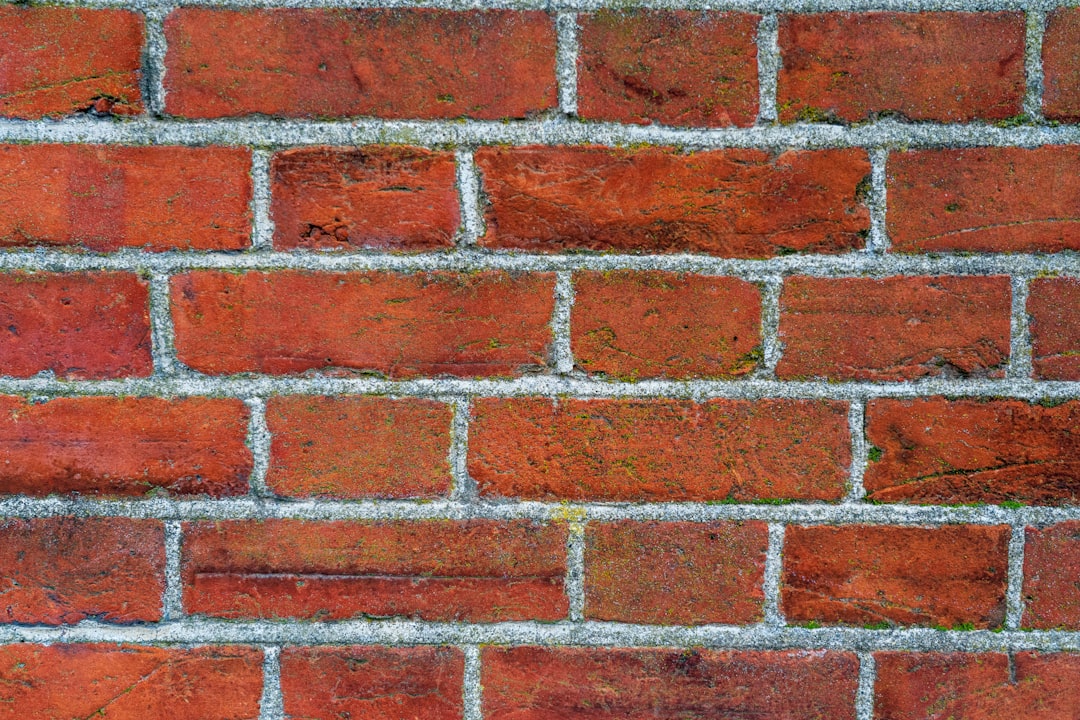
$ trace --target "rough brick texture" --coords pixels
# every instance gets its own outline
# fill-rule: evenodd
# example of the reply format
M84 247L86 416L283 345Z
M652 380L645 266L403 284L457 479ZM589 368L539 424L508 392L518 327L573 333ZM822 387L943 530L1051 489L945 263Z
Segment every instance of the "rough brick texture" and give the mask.
M845 402L768 400L758 402L719 400L701 404L658 400L602 400L486 399L475 402L468 468L484 496L532 499L632 501L800 499L811 500L838 500L843 494L847 467L850 463Z
M1034 373L1037 378L1052 380L1080 380L1080 311L1080 280L1073 278L1038 279L1031 283L1027 310L1030 318Z
M338 10L322 9L221 10L204 8L182 8L171 13L164 24L169 48L166 60L166 110L176 115L209 118L259 114L290 117L350 117L354 116L493 119L526 117L555 106L555 32L552 20L546 13L505 11L461 12L421 9ZM258 38L249 42L236 42L237 38Z
M29 119L85 113L127 115L143 111L140 87L143 22L140 14L128 10L48 7L25 7L6 5L0 8L0 116Z
M1080 522L1074 521L1042 528L1027 528L1024 562L1024 576L1023 593L1026 604L1023 627L1047 629L1080 629L1080 584L1076 581L1080 574Z
M779 74L777 96L780 121L789 122L798 120L855 122L882 115L915 121L963 122L978 119L999 120L1019 115L1024 91L1024 15L1018 12L980 13L935 12L917 13L870 12L785 15L780 18L779 39L783 64Z
M1005 614L1006 555L1010 532L1007 526L947 526L936 528L853 526L836 527L820 526L789 526L785 537L782 600L784 614L790 621L861 625L913 625L998 627Z
M1044 89L1043 100L1043 110L1046 117L1055 120L1070 122L1080 121L1080 8L1058 8L1048 14L1043 41Z
M756 36L758 17L749 14L678 11L639 11L622 12L604 11L581 17L580 42L582 47L578 57L578 111L581 118L636 123L655 123L678 126L753 126L758 110L758 90Z
M838 253L863 246L870 216L862 203L863 183L870 170L865 150L789 151L776 154L758 150L729 150L682 153L662 148L633 150L593 147L528 147L524 148L481 148L476 155L488 201L487 232L481 244L494 248L516 248L539 252L586 250L652 253L695 252L732 257L765 257L796 252Z
M303 617L323 620L366 616L375 617L402 616L444 621L555 620L567 616L567 601L563 591L565 571L565 527L521 521L429 521L386 523L312 522L271 520L186 523L183 561L184 605L189 612L231 618Z

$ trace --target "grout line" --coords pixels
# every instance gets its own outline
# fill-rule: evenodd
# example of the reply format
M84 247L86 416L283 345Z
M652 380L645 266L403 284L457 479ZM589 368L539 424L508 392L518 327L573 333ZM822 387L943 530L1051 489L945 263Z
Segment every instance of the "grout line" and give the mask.
M1022 275L1014 275L1011 280L1011 315L1010 354L1007 372L1007 377L1019 380L1029 380L1032 375L1032 348L1027 308L1029 292L1029 279Z
M257 250L273 251L274 224L271 215L271 180L270 171L271 152L263 149L253 149L252 154L252 167L251 171L252 189L251 211L253 220L252 241L252 247Z
M1025 56L1024 60L1026 85L1023 101L1023 110L1028 117L1037 122L1041 122L1044 118L1042 110L1044 86L1044 78L1042 62L1043 41L1046 24L1046 13L1037 9L1027 9L1025 15Z
M162 621L173 621L181 619L184 615L181 573L182 531L181 524L177 521L167 521L164 526L165 564L165 583L163 596Z
M850 486L844 503L858 503L865 498L864 476L868 461L869 449L865 432L865 420L866 400L862 399L852 400L849 406L848 422L852 445L850 474L849 479Z
M143 81L144 99L147 112L152 118L164 116L166 91L164 85L166 66L165 60L167 49L167 45L164 27L164 19L174 7L169 3L146 5L145 16L145 49L143 59ZM125 3L126 8L132 6Z
M767 279L762 283L761 300L761 322L762 366L756 374L758 379L774 380L777 366L782 354L783 345L779 338L780 312L780 300L783 284L783 277L774 276Z
M561 375L568 375L574 371L574 361L572 345L571 325L572 309L575 298L575 294L572 275L569 271L559 271L556 276L554 309L551 323L553 339L552 353L552 360L556 372Z
M469 428L471 408L471 401L467 398L460 398L452 401L451 438L449 452L449 462L451 474L451 482L450 501L462 503L472 503L478 499L478 489L476 483L469 474L467 465Z
M1017 630L1021 625L1024 606L1022 593L1024 576L1025 530L1024 523L1013 523L1008 550L1008 578L1006 594L1006 616L1004 626L1007 630Z
M262 398L254 397L245 399L250 414L248 431L245 443L252 453L253 463L249 484L250 492L255 498L271 498L275 495L268 487L266 483L270 460L272 438L266 418L266 402Z
M486 232L482 208L481 184L473 150L465 148L458 148L455 153L456 161L456 178L459 196L461 223L457 243L458 247L474 247Z
M887 167L888 149L878 148L870 151L871 169L871 186L868 201L871 225L866 250L872 253L881 254L888 252L890 245L887 227Z
M260 700L260 713L259 720L282 720L286 717L284 713L280 671L280 648L272 645L267 645L262 647L264 655L263 666L263 691Z
M771 627L781 627L785 625L785 620L782 613L780 592L782 569L782 561L785 527L784 523L770 523L768 527L768 544L767 548L763 582L764 602L764 625Z
M151 274L149 282L149 305L148 310L151 329L151 350L155 376L167 378L176 375L179 365L176 354L173 323L171 311L170 279L167 274L155 272Z
M479 645L469 644L461 648L464 655L463 692L463 720L482 720L482 679L481 654Z
M759 104L758 125L770 125L776 122L778 117L777 106L777 95L778 77L782 62L778 41L778 19L776 15L765 15L760 20L757 33L757 55L759 86Z
M876 662L872 653L868 652L858 652L859 666L858 682L855 701L856 711L856 720L873 720L876 677Z
M567 116L574 117L578 114L577 77L577 63L579 52L579 31L577 14L573 12L559 12L556 18L557 42L557 50L556 65L558 81L559 104L560 112Z
M569 602L569 619L574 622L580 622L584 620L585 602L585 522L573 521L569 523L567 539L567 569L565 587Z

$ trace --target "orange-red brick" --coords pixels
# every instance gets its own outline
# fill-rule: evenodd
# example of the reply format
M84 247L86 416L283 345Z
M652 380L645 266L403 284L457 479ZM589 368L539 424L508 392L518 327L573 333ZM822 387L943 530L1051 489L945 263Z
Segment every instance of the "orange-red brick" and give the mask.
M424 250L451 247L460 222L453 153L400 146L357 148L300 148L276 154L272 162L273 217L275 228L274 245L278 250L307 249L325 250L358 249Z
M282 374L324 369L341 373L363 371L402 378L419 375L510 376L545 364L551 333L549 325L554 304L554 276L548 273L513 275L494 271L465 274L440 272L409 275L376 272L342 274L293 271L233 273L207 271L175 276L171 292L178 358L192 369L214 374L253 372Z
M1031 283L1027 310L1029 315L1033 352L1033 370L1036 378L1051 380L1080 380L1080 280L1073 278L1048 278L1035 280Z
M140 72L144 33L142 15L127 10L20 6L11 4L0 7L0 116L28 119L56 117L89 111L126 115L141 113Z
M767 257L795 252L839 253L864 246L870 218L861 198L870 171L866 152L858 149L772 152L738 149L683 153L664 148L622 149L588 146L558 147L481 148L475 155L488 201L487 234L480 242L487 247L547 252L586 250L651 253L696 252L732 257Z
M58 518L0 519L0 574L3 590L0 605L0 622L53 625L75 623L87 618L116 623L156 621L161 618L165 557L163 525L157 521L120 518Z
M1041 528L1027 527L1024 557L1024 579L1023 590L1025 608L1022 624L1026 628L1080 630L1080 586L1077 581L1080 576L1080 522L1072 521Z
M839 500L843 495L850 455L846 403L829 401L773 400L716 400L704 403L665 400L479 399L474 403L469 448L469 472L485 496L553 500L636 501L801 499L808 500Z
M132 273L22 273L0 274L0 375L27 377L48 371L62 378L76 380L150 375L152 368L150 330L147 283Z
M735 13L636 10L620 12L606 11L579 16L581 48L578 57L578 114L586 119L685 126L753 126L758 112L758 90L756 37L758 16Z
M307 9L227 10L183 7L171 13L164 24L169 51L166 60L166 111L176 115L207 118L260 114L291 117L479 118L484 119L521 118L556 106L554 21L547 13L500 10L458 12L427 9Z
M658 377L687 378L731 378L752 372L759 364L762 356L760 343L761 301L759 288L738 278L681 275L676 273L618 271L606 273L583 273L575 277L575 295L571 323L571 341L575 362L587 371L627 379Z
M285 648L281 657L281 680L285 714L291 718L361 718L368 720L398 720L402 718L423 718L427 720L461 720L463 713L462 689L465 659L459 649L448 647L408 647L350 646L326 648Z
M569 605L564 592L566 528L560 525L543 525L527 521L487 521L306 522L291 520L204 522L185 524L182 569L185 608L188 612L230 618L312 618L324 620L372 616L402 616L435 621L487 622L513 620L558 620L566 617Z
M266 483L276 494L290 497L385 498L433 497L447 494L450 488L449 448L452 411L445 403L413 398L283 396L270 399L267 406L267 420L272 437L271 456Z
M856 525L852 526L788 526L783 548L782 609L788 621L862 625L927 625L951 627L969 624L979 628L995 628L1004 621L1009 526L962 525L933 528Z
M886 12L783 15L778 26L782 63L778 78L777 98L781 121L835 119L852 123L881 115L896 115L911 121L959 122L1008 119L1020 113L1025 85L1024 70L1025 21L1021 12L975 13L943 12L898 13Z
M585 535L585 616L591 619L649 624L684 625L716 623L747 624L761 620L763 597L762 585L768 536L767 525L761 522L621 522L588 524Z
M158 494L227 496L246 493L253 459L246 445L247 411L241 400L200 398L181 399L92 397L51 399L47 402L30 402L23 398L0 396L0 492L42 496L71 493L99 496L132 496Z
M1042 51L1044 81L1043 112L1048 119L1070 122L1080 121L1080 8L1056 8L1047 15Z
M251 157L247 149L212 147L139 147L47 144L43 145L0 145L0 172L6 180L0 187L0 247L33 246L73 246L95 251L113 251L127 246L149 249L238 250L250 246Z
M883 279L794 277L785 281L781 298L780 339L785 348L776 373L783 379L811 377L858 380L912 380L924 377L1004 377L1010 349L1011 292L1007 276L983 277L892 277Z

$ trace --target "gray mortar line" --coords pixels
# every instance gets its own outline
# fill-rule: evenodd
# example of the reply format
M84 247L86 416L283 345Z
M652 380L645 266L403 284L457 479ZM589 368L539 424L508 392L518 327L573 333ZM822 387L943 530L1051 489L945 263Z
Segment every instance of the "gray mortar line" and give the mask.
M252 233L252 247L257 250L272 251L273 247L274 224L271 215L271 185L270 168L271 152L263 149L253 149L252 154L251 178L252 182L252 197L250 206L253 220Z
M856 720L873 720L876 676L876 663L872 653L864 651L858 653L859 667L858 682L855 701Z
M574 371L574 361L571 338L571 327L572 309L575 297L572 275L569 271L561 271L557 273L555 288L555 300L551 325L553 337L552 360L556 372L562 375L568 375Z
M785 528L783 523L771 522L768 526L768 542L763 577L763 587L764 601L763 605L764 625L771 627L779 627L785 624L781 608L781 580L783 561L783 551Z
M128 120L106 120L89 117L43 122L0 120L0 142L30 142L285 147L311 145L405 144L426 147L497 145L597 145L616 146L659 145L691 149L756 148L766 150L850 148L954 148L988 146L1031 147L1061 144L1080 144L1080 124L997 127L988 123L950 124L921 123L907 124L888 119L852 126L809 123L731 128L698 129L592 122L568 122L564 116L554 118L514 121L385 120L365 118L330 121L243 119L175 121L141 117Z
M469 148L458 148L455 153L456 163L456 177L461 223L456 244L463 248L472 248L485 233L485 229L481 193L481 186L478 169L475 163L474 152Z
M184 615L183 606L181 570L182 532L180 521L167 521L164 525L164 537L165 567L164 574L165 582L163 596L162 621L173 621L181 619Z
M1008 550L1008 571L1006 597L1006 615L1004 626L1007 630L1017 630L1021 625L1024 608L1023 594L1025 539L1025 527L1023 523L1013 523Z
M863 482L868 460L868 445L865 433L865 421L866 399L859 399L851 402L849 406L848 423L851 440L851 465L849 473L849 487L844 503L856 503L862 501L866 494Z
M273 645L265 645L261 648L263 652L263 688L260 700L260 713L259 720L281 720L285 718L282 693L280 671L280 648Z
M463 690L463 720L482 720L481 650L479 646L474 644L469 644L461 647L464 657Z
M149 303L148 310L151 334L151 351L155 376L164 378L175 375L179 367L175 347L170 294L170 279L166 273L152 272L149 282Z
M764 15L759 22L756 41L759 89L759 109L757 121L759 125L771 125L777 121L777 89L778 77L782 62L778 41L778 19L776 15Z
M870 232L868 237L866 249L870 252L879 254L888 252L890 245L887 227L887 167L888 149L878 148L870 151L871 169L871 185L868 205L870 213Z
M274 496L267 486L266 480L270 462L271 443L272 439L266 417L266 401L259 397L244 398L249 411L249 425L246 440L246 444L252 454L253 464L249 482L250 493L257 498L269 498Z
M1023 379L1031 379L1032 371L1032 349L1027 309L1029 290L1029 278L1021 274L1015 274L1011 280L1011 293L1010 357L1007 373L1010 378Z
M579 32L577 15L573 12L558 12L556 19L557 41L556 70L558 81L559 109L565 116L576 117L578 110L577 81L577 65L579 50Z
M783 285L783 276L772 276L764 280L761 284L761 336L762 358L761 366L756 374L757 378L766 381L775 380L775 372L783 350L783 345L779 338L780 310L780 301Z
M926 628L879 630L845 627L807 628L788 626L655 626L600 622L515 622L475 624L369 619L330 622L191 619L177 622L141 625L109 625L88 621L62 627L10 625L0 626L0 643L27 643L238 644L272 644L312 646L353 644L374 645L451 645L476 647L489 644L597 647L693 647L774 650L793 650L969 652L1035 651L1048 652L1075 652L1080 650L1080 631L945 631Z
M1044 80L1042 61L1043 38L1046 24L1046 13L1037 8L1032 8L1026 12L1025 21L1025 55L1024 60L1026 85L1023 101L1023 108L1025 115L1038 122L1044 120L1042 109L1043 102Z
M175 6L169 2L141 5L116 4L122 7L136 7L144 9L146 19L145 26L145 44L143 56L143 72L142 85L147 113L152 117L159 117L164 114L166 91L164 85L166 66L165 59L167 48L164 26L165 17ZM95 3L86 5L92 7Z
M459 398L451 402L452 414L451 435L449 453L449 462L452 483L451 487L450 500L462 503L471 503L476 501L478 494L476 482L468 473L467 454L471 404L469 398Z
M571 621L579 622L584 619L585 603L585 522L572 521L568 524L567 545L567 569L565 583L565 591L569 601L569 617Z

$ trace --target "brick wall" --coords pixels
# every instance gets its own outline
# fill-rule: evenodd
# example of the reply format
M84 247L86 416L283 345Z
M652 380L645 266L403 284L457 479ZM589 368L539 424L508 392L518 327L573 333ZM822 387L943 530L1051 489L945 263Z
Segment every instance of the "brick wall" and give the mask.
M603 1L361 2L88 0L0 9L0 718L515 718L1075 718L1080 692L1080 7L1048 0L734 0L667 2L629 13Z

